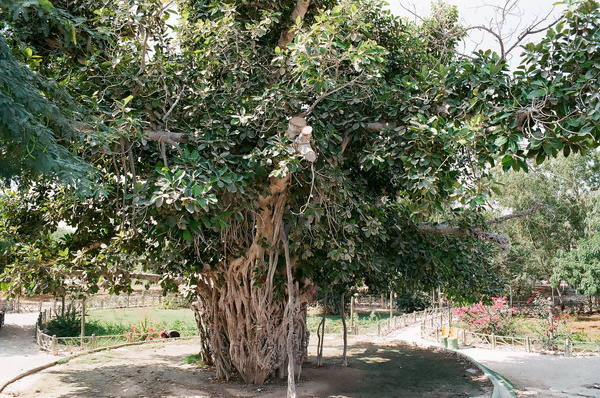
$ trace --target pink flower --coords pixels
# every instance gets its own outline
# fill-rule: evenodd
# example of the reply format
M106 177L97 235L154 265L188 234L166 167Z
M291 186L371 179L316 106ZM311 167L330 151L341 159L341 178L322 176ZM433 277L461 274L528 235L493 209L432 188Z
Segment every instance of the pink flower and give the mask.
M530 333L526 333L525 336L526 337L531 337L531 334Z
M550 325L549 328L549 330L552 330L556 329L557 326L555 325Z
M76 324L72 324L73 329L74 328L77 328L79 326Z
M565 313L561 316L563 316L567 318L571 316L570 315L569 313Z

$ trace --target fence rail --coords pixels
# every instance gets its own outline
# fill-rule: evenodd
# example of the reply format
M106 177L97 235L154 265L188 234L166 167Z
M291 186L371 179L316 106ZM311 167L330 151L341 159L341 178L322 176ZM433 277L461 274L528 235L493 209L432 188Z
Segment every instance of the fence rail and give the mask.
M458 342L464 346L474 346L493 349L505 349L522 350L528 352L546 353L551 352L561 354L568 356L575 354L600 354L600 342L585 342L573 341L569 339L560 339L552 340L532 337L530 336L502 336L491 334L476 333L465 329L458 328ZM421 337L429 340L440 341L443 323L432 322L432 318L421 323Z
M375 335L380 336L388 334L397 329L416 323L435 319L442 322L447 322L449 317L447 308L440 309L431 309L398 315L375 323L367 324L354 324L348 321L346 328L348 334L355 335ZM330 326L325 323L325 334L343 333L343 325ZM316 327L310 331L316 333Z
M127 332L120 335L94 336L61 337L51 336L44 333L37 327L36 334L36 340L39 347L44 350L49 352L53 355L60 355L69 354L75 352L91 350L99 348L108 348L133 343L137 343L163 341L158 332L140 333ZM198 338L198 330L180 331L180 337L172 340Z

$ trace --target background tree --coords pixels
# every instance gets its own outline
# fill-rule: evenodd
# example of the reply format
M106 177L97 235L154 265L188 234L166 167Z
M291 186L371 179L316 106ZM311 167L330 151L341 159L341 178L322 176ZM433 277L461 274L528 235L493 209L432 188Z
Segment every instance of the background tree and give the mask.
M532 287L540 280L548 280L553 273L554 261L558 251L568 251L575 247L577 241L585 235L586 221L592 212L593 196L599 187L598 174L599 156L596 150L588 152L585 156L558 157L536 166L531 166L528 174L511 172L501 175L498 180L502 187L502 195L496 196L495 203L499 209L506 210L529 208L537 203L545 205L541 210L527 217L519 218L502 225L503 232L511 237L510 250L503 260L514 285L523 289L523 293L528 296Z
M453 56L454 40L431 42L433 31L393 17L376 1L265 1L258 6L242 1L223 2L138 0L129 3L84 0L72 2L2 1L0 19L14 55L24 48L42 59L28 66L45 79L57 80L81 107L81 123L71 124L87 139L77 154L98 170L101 193L82 201L70 195L55 195L56 185L40 195L61 211L56 217L77 229L62 241L65 248L25 263L15 256L2 276L11 291L53 291L59 284L43 285L40 280L76 280L90 293L104 286L115 292L130 290L135 274L159 281L166 290L178 287L200 298L197 309L212 344L204 359L213 359L219 377L228 378L235 369L246 381L261 384L269 375L298 374L307 342L304 310L316 289L334 284L344 291L354 284L416 286L427 290L442 285L451 298L476 299L501 287L502 281L491 272L493 244L506 245L505 238L489 230L482 213L489 190L490 166L500 161L505 169L527 169L527 157L542 160L559 152L577 152L595 144L599 130L591 112L597 105L597 37L587 28L598 16L596 2L576 3L541 44L528 47L523 71L512 76L499 56L485 51L469 59ZM440 27L442 34L455 21L456 13L449 8ZM181 19L173 31L166 23L176 3ZM573 40L590 47L583 55Z
M577 293L586 295L591 298L600 296L600 241L598 235L598 229L599 225L598 218L598 199L596 193L591 200L592 202L591 209L586 218L585 223L586 226L585 235L576 241L576 246L568 250L559 250L553 260L553 271L550 280L553 286L558 286L565 280Z

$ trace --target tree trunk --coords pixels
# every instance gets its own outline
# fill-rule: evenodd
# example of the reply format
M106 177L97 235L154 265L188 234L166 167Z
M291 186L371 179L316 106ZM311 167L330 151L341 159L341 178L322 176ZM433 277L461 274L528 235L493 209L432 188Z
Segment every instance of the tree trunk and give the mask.
M197 293L205 309L201 317L210 337L210 348L218 378L229 379L235 369L246 383L261 384L271 375L284 375L286 366L293 366L296 374L300 374L300 362L306 355L308 336L305 319L306 313L305 308L312 295L312 283L306 279L302 284L292 279L296 260L290 259L287 250L287 238L284 233L283 215L287 205L287 191L289 176L282 179L271 177L271 195L259 197L254 238L248 249L242 257L230 258L211 270L207 270L197 282ZM279 280L286 280L286 267L289 268L289 283L274 284L276 274L280 276ZM284 253L287 261L278 261ZM286 306L286 296L291 299Z
M197 300L196 302L192 303L191 307L194 312L194 316L199 334L200 338L201 349L200 353L201 355L201 359L206 365L213 366L213 358L212 353L210 347L210 337L209 330L206 323L202 320L206 319L206 314L205 316L207 310L204 306L202 300Z
M345 317L344 309L345 305L345 295L343 292L341 295L340 301L341 301L340 305L340 309L343 328L343 341L344 345L343 352L343 365L344 367L348 366L347 353L347 333Z
M325 293L322 318L320 324L318 325L317 332L318 341L317 352L317 365L318 367L322 366L323 358L324 336L326 320L327 310L327 304L328 290L326 290Z

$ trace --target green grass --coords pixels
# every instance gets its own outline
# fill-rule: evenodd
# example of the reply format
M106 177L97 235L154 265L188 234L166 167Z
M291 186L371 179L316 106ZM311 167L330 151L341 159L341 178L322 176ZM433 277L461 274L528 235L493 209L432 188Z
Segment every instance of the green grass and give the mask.
M200 352L197 354L189 355L183 359L183 363L188 364L190 364L199 367L204 367L205 365L204 361L202 361Z
M168 309L146 308L125 308L121 309L111 309L93 310L88 313L86 317L86 335L96 334L97 336L106 335L116 335L121 334L125 331L132 331L132 326L138 332L146 332L151 328L155 331L163 329L186 330L195 330L196 326L193 313L190 309Z

